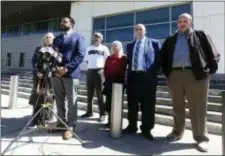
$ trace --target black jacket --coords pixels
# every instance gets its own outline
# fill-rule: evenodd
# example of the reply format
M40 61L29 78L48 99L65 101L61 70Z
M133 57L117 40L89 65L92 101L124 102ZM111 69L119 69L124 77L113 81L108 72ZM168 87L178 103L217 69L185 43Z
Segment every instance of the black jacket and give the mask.
M188 37L188 41L190 52L190 59L192 66L192 70L196 80L201 80L208 76L210 74L212 74L216 72L218 68L218 63L220 56L215 50L214 52L211 42L203 31L196 31L196 30L186 36ZM172 71L173 55L175 50L175 46L177 38L178 32L173 35L168 37L165 41L161 49L161 56L162 72L168 77Z

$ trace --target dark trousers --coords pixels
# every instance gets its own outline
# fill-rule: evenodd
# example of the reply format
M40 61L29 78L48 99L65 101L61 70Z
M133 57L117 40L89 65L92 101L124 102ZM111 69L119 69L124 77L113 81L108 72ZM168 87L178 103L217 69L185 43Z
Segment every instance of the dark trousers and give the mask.
M29 99L29 104L33 106L33 110L32 115L34 116L41 107L40 108L40 104L38 104L38 96L37 91L36 93L38 83L38 79L35 72L34 74L33 72L33 85L30 98ZM41 115L39 112L34 119L33 122L33 124L37 124L37 122L41 119Z
M42 95L44 94L38 95L37 93L37 89L39 81L38 76L37 78L36 73L33 73L33 85L30 98L29 100L29 104L33 106L33 110L32 115L33 116L38 112L38 110L39 112L33 120L33 124L37 124L41 122L43 123L46 120L50 119L50 117L52 114L45 108L40 111L41 107L42 104L47 103L52 103L53 105L53 97L45 97L48 95ZM49 84L51 91L51 84L50 79L46 79L44 84ZM40 89L45 86L41 84L43 83L44 79L43 81L42 79L42 83L39 84Z
M154 128L155 120L155 112L156 92L157 78L156 74L151 76L150 74L142 72L132 72L129 74L127 90L128 98L128 113L129 127L133 129L137 129L137 121L138 117L139 103L140 103L142 115L142 123L141 127L140 127L142 131L149 131Z
M96 92L97 97L98 101L98 104L99 108L100 116L105 115L105 107L103 101L102 91L102 87L104 80L104 76L103 69L89 69L87 72L87 87L88 107L87 111L88 113L92 113L92 103L94 95L94 89Z

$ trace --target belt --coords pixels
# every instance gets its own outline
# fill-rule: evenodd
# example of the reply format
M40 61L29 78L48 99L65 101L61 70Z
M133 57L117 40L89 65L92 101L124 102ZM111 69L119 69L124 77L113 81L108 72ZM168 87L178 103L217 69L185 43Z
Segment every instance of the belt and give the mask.
M191 70L193 68L191 67L174 67L173 70Z

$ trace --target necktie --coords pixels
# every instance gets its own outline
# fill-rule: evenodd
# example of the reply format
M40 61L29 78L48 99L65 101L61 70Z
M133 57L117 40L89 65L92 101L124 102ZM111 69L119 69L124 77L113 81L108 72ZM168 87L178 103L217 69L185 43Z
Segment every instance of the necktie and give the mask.
M141 41L139 40L137 43L135 50L134 57L134 65L133 63L134 66L134 70L137 70L138 68L138 56L139 54Z

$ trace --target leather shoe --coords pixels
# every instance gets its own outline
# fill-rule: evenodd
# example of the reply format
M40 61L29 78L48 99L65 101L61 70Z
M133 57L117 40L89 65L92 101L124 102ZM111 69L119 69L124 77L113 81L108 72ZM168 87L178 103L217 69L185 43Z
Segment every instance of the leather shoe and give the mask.
M177 134L174 132L171 133L167 135L167 140L171 141L171 142L180 140L182 137L182 135Z
M201 152L208 152L208 141L205 141L197 143L196 149Z
M137 128L131 128L129 125L128 127L122 130L122 133L126 134L130 134L135 133L137 132Z
M86 113L82 115L81 114L81 118L88 118L93 116L93 113Z
M143 131L142 134L145 138L151 141L155 140L154 139L153 134L152 136L151 132L147 131Z
M68 140L72 138L73 137L73 133L70 131L68 130L64 132L63 137L62 135L63 140Z

